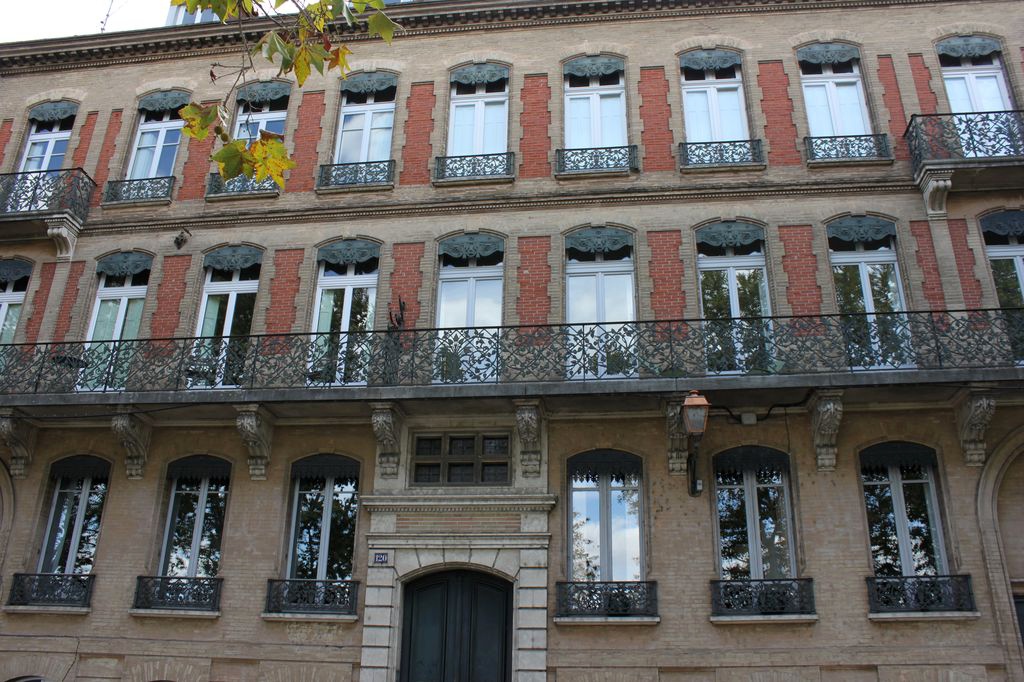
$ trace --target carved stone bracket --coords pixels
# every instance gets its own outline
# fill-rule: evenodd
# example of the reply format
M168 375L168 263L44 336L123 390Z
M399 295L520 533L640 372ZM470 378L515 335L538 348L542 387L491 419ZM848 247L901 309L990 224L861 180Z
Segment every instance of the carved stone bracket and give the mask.
M0 438L11 451L10 468L10 473L13 478L24 478L26 474L26 468L33 458L37 436L37 429L28 422L22 414L12 409L0 410Z
M982 392L968 391L956 409L957 426L966 466L982 466L986 458L986 449L985 434L993 416L996 406L994 398L990 395Z
M114 416L111 422L111 428L125 452L125 459L127 478L135 480L142 479L144 466L148 458L148 453L151 440L152 427L150 421L144 417L131 413L129 408L123 408L122 413Z
M668 448L667 453L669 474L674 475L686 475L688 450L687 434L683 418L683 399L668 401L666 405L666 427L668 439Z
M543 416L540 401L515 401L516 409L516 426L520 447L520 467L524 478L540 478L542 465L542 422Z
M809 408L811 412L813 440L816 452L817 467L819 471L832 471L836 468L837 450L836 444L843 413L842 399L843 391L835 389L817 390L810 402Z
M235 422L242 439L249 451L248 463L251 480L266 480L266 468L270 459L274 420L272 415L259 404L235 405L238 415Z
M943 218L947 216L946 200L951 187L953 170L927 170L922 173L919 182L919 186L923 194L927 214L929 218Z
M377 464L380 478L397 478L400 459L400 443L402 419L402 413L395 403L371 403L371 423L378 447Z
M65 216L46 218L47 236L55 243L57 254L57 261L71 261L81 227L73 220Z

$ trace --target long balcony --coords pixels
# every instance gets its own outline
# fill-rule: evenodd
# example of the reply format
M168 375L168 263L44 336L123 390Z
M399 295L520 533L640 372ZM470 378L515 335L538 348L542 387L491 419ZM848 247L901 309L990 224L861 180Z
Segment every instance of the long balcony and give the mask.
M53 171L38 171L4 174L0 174L0 220L26 220L57 215L68 215L80 224L86 221L95 184L85 171L80 168Z
M436 157L435 162L435 181L453 181L479 179L511 179L514 175L514 152L488 154Z
M611 618L658 617L657 590L657 582L632 582L628 581L612 582L586 581L582 582L557 582L556 607L556 618Z
M814 615L815 609L812 579L799 579L731 580L716 580L711 582L712 616L791 616Z
M220 578L147 576L138 576L133 608L139 610L181 610L215 612L219 610L222 582Z
M10 592L7 604L11 606L62 607L86 608L90 606L95 576L90 574L35 574L15 573L12 578Z
M266 603L266 614L293 614L298 613L307 614L356 615L357 601L359 583L354 581L336 580L291 579L289 580L268 580L268 589Z
M350 163L327 165L321 165L317 185L318 189L372 187L393 185L394 179L395 160L391 160L356 163Z
M870 613L970 612L976 611L970 575L965 575L933 576L873 577L866 578Z

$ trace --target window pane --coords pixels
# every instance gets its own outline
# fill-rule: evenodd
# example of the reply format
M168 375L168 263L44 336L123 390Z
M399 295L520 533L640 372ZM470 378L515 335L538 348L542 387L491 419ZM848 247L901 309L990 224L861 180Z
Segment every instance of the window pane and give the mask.
M613 95L600 95L601 135L600 146L605 147L626 145L625 124L625 115L623 105L623 98L621 94Z
M599 494L597 490L573 490L572 495L572 580L602 580L600 561L600 511Z
M592 142L590 97L569 97L567 103L566 140L566 148L588 148L594 146Z
M506 137L507 132L506 113L506 102L487 102L484 107L484 146L482 152L486 154L497 153L502 153L507 150Z
M1022 297L1021 289L1013 259L992 259L991 264L999 305L1005 308L1024 307L1024 297Z
M93 480L89 489L81 527L80 536L75 558L74 573L91 573L100 527L102 509L108 482L104 480Z
M709 99L709 92L705 90L685 90L684 95L684 106L686 137L687 142L702 142L713 141L713 132Z
M360 113L344 115L343 122L341 140L339 147L338 163L354 163L361 162L363 129L365 115Z
M810 135L815 137L835 135L827 97L826 85L804 85L805 102L808 118Z
M200 335L204 337L218 337L223 334L228 298L227 294L208 295L202 324L200 330Z
M347 580L352 578L352 561L355 533L357 509L355 487L351 482L335 481L333 487L333 502L331 514L327 563L324 578L328 580Z
M191 557L191 550L196 521L199 492L198 482L178 480L173 500L173 508L171 516L167 554L164 569L164 575L173 576L184 576L188 574Z
M873 264L868 266L868 274L874 306L876 312L894 312L902 310L902 304L900 297L895 264L887 263L885 264Z
M579 275L567 277L567 315L569 323L590 323L598 321L597 308L597 275Z
M317 320L317 332L337 332L341 330L345 289L326 289L321 292L321 297Z
M613 580L641 580L640 563L639 498L639 488L622 488L611 491L610 513L611 517L611 552L612 574L603 578Z
M720 540L721 574L723 579L750 579L750 560L745 497L743 487L718 487L717 492L717 504Z
M263 128L265 130L280 135L284 135L285 122L284 118L277 118L279 119L267 120Z
M600 321L606 322L633 321L633 301L632 274L616 274L603 276L605 301L604 314Z
M449 142L449 156L470 155L474 153L475 131L474 127L476 104L455 105L453 109L452 138Z
M977 75L974 80L975 87L977 111L998 111L1010 108L1009 104L1004 97L1000 84L1000 80L999 76L993 74L991 75Z
M444 281L440 283L438 310L438 326L443 328L450 327L467 327L468 281Z
M865 502L867 515L869 539L871 546L875 576L903 576L891 490L888 482L877 484L873 483L864 485Z
M120 337L123 340L130 340L138 338L138 333L141 322L141 317L145 301L143 298L133 298L127 300L127 307Z
M96 315L96 319L93 330L92 340L102 341L113 340L118 316L120 309L120 299L112 299L100 301Z
M62 479L57 487L55 504L41 569L42 573L64 573L70 551L71 536L73 532L75 516L79 505L81 481L72 482L70 486L64 485L68 479Z
M786 578L791 577L789 533L784 487L775 485L767 487L761 486L757 487L758 513L763 578L768 579Z
M22 304L9 304L3 317L0 321L0 344L6 344L13 343L15 333L20 315Z
M928 501L928 482L916 482L903 484L903 492L908 523L908 533L913 564L913 575L937 575L939 571L935 533Z
M202 534L200 540L198 562L196 575L200 577L215 577L218 572L221 549L222 532L226 507L227 496L226 485L220 486L211 481L207 497L203 522Z
M758 317L764 315L767 308L767 289L765 285L764 270L760 268L736 270L737 290L738 294L739 314L743 317Z
M174 164L180 136L180 130L167 130L165 133L164 142L161 150L156 172L156 177L168 177L174 175Z
M719 137L721 141L739 140L746 139L745 122L743 107L738 88L719 88L718 93L718 103L720 122L720 133Z
M493 326L500 326L502 319L502 281L497 279L476 280L473 327Z
M700 282L703 316L707 319L726 319L732 317L730 304L726 270L701 270L700 275Z
M250 333L255 305L256 293L244 293L236 295L236 298L230 332L232 336L244 336Z
M842 83L836 84L835 92L838 109L839 127L837 134L844 135L864 135L870 132L864 116L861 94L860 82Z
M301 579L316 579L319 559L324 498L322 492L324 479L303 479L300 483L300 490L296 503L295 529L293 541L292 578ZM309 489L315 485L317 489Z
M378 112L373 115L367 161L378 161L390 159L391 154L391 142L394 113L390 112Z
M365 332L372 330L374 312L373 307L375 295L375 289L369 288L356 288L353 292L348 329L349 332Z
M951 112L956 113L970 112L974 110L972 104L966 78L965 76L945 76L944 80Z
M150 146L142 147L141 145L137 150L132 169L131 168L130 179L139 179L151 177L151 170L156 147ZM143 135L143 139L149 134Z
M859 266L855 264L843 265L833 266L833 272L838 308L839 312L847 314L862 313L866 311L860 276Z

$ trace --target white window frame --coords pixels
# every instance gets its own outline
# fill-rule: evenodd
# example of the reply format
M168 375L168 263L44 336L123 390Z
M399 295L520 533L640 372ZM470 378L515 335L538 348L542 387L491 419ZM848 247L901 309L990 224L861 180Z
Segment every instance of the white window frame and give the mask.
M348 340L352 302L355 289L368 289L368 296L375 312L379 270L371 274L355 275L356 263L347 263L345 275L325 275L327 263L321 260L318 265L318 272L314 306L311 323L311 332L315 338L320 338L316 335L331 333L318 331L320 308L324 291L343 291L343 307L341 328L337 333L341 341L338 351L336 379L345 374L344 361ZM366 382L347 382L343 385L362 385ZM335 386L343 383L335 381Z
M203 529L205 525L205 515L211 477L205 475L201 480L192 535L189 558L189 565L185 576L170 576L167 571L168 550L171 539L171 530L176 504L176 496L178 492L178 477L173 479L170 498L169 498L163 545L161 553L160 572L160 577L195 578L198 570L198 557L202 541ZM230 486L225 493L226 498L230 493ZM219 530L223 536L223 527ZM218 560L218 574L220 569ZM225 510L227 504L225 499Z
M565 266L566 289L568 293L568 281L570 277L578 277L596 275L596 305L598 312L598 317L603 319L569 323L575 325L621 323L633 323L637 320L620 320L606 319L605 293L604 280L604 275L630 274L631 280L633 317L636 318L636 280L632 256L634 250L631 246L631 258L625 259L604 261L602 252L595 253L596 260L585 262L567 262ZM566 295L566 320L572 319L571 310L572 300Z
M0 330L6 320L11 305L21 305L22 307L19 313L19 319L18 323L20 326L21 320L20 314L24 311L24 303L26 295L26 291L14 291L15 280L0 283ZM17 324L14 329L16 335L17 333ZM28 285L25 286L27 291Z
M467 292L466 329L476 328L475 319L476 315L475 296L476 284L481 281L497 281L500 285L500 295L503 303L504 291L504 263L488 266L476 266L476 259L469 259L470 265L463 267L440 267L438 275L438 294L436 312L437 325L440 326L441 299L442 291L441 282L447 282L464 281L468 282Z
M371 101L376 93L368 93L367 104L344 104L340 110L338 121L338 130L334 153L334 163L366 163L371 162L369 158L370 134L374 115L380 113L392 113L392 123L389 129L388 159L377 159L376 162L386 161L392 158L392 148L394 137L394 123L395 101L377 103ZM361 129L362 133L359 161L351 162L342 162L341 157L343 130L343 124L346 116L364 114L364 123Z
M946 76L964 77L973 110L965 112L949 112L953 113L982 113L983 110L975 108L978 100L976 81L979 76L995 76L1003 103L1003 110L1013 110L1002 62L999 53L991 53L992 65L972 65L970 57L962 57L960 67L941 67L944 88L946 88L947 100L949 92L946 82Z
M324 501L323 510L321 514L319 554L317 560L317 573L314 579L320 581L326 580L326 567L330 544L331 521L335 502L333 498L335 482L339 480L348 480L348 477L342 477L331 476L325 478L325 482L321 490ZM291 512L291 531L289 541L287 571L289 580L298 580L295 576L296 526L300 494L301 477L293 477L293 500ZM351 494L357 501L356 526L353 530L354 537L358 537L358 482ZM351 560L353 571L355 567L354 557L356 549L353 545L353 556ZM353 580L351 574L347 577L331 580Z
M867 316L875 313L874 304L868 272L868 266L878 264L893 264L899 298L899 308L896 312L904 312L906 308L906 300L902 284L902 278L895 246L895 238L889 237L894 247L888 249L866 250L862 242L855 242L855 251L830 251L830 266L843 265L858 265L861 287L861 293Z
M75 566L85 513L87 508L92 485L93 477L87 476L80 479L66 477L74 481L81 480L82 484L79 490L79 500L75 512L73 521L74 527L71 533L70 544L70 549L62 571L53 575L73 575ZM58 477L54 485L50 513L44 537L44 544L37 563L37 569L39 573L45 573L44 569L56 512L57 512L57 503L61 492L74 489L61 489L61 477ZM99 530L97 536L97 545L98 547Z
M161 121L146 121L144 111L141 116L128 166L128 179L149 179L160 177L155 174L160 162L161 153L165 145L166 136L168 131L175 130L181 131L183 124L182 119L170 119L170 111L165 111ZM144 175L133 177L136 160L142 136L148 132L157 132L158 136L154 149L154 153L149 168ZM175 145L175 152L171 175L174 176L174 168L177 161L177 154L180 148L181 138L179 134L179 139Z
M233 324L233 317L238 294L258 293L260 279L246 280L240 280L241 269L232 270L232 280L228 282L211 282L214 268L207 267L206 271L201 303L196 328L196 337L202 337L202 327L209 298L212 295L228 294L228 301L225 316L224 329L219 336L210 338L226 339L230 337Z
M734 319L743 319L740 309L736 271L742 269L761 269L762 275L763 289L761 299L763 306L761 317L771 317L771 304L768 283L768 276L765 257L763 253L759 255L741 255L709 256L698 254L697 260L698 272L698 287L700 296L702 317L707 317L703 307L703 291L700 273L707 271L725 271L729 296L730 316Z
M826 94L833 133L831 136L846 137L846 134L835 132L842 128L836 91L838 85L852 83L856 85L859 95L861 106L861 112L864 131L861 135L873 135L873 129L860 67L860 59L852 59L852 73L843 73L833 74L833 64L821 64L822 73L808 75L801 73L802 92L804 96L805 107L805 114L809 113L806 105L807 99L807 86L825 85ZM813 137L831 137L816 135L811 131L811 119L807 115L808 133Z
M575 512L573 507L574 491L598 491L599 511L598 527L600 534L600 574L594 582L643 582L647 576L645 542L645 497L644 472L642 464L637 480L636 488L638 499L637 520L639 543L639 576L636 580L606 575L606 571L610 573L614 567L612 556L613 550L611 508L611 497L614 491L620 489L632 489L633 485L620 488L612 488L610 474L599 474L596 484L577 487L573 481L570 458L570 467L566 476L568 483L568 526L567 530L568 570L570 580L576 582L588 582L585 577L574 575L573 521Z
M29 157L29 153L34 143L43 142L47 144L43 157L46 162L39 170L30 172L54 172L60 169L48 169L49 162L52 158L54 145L61 140L69 141L71 136L71 130L61 130L37 132L37 122L33 120L30 123L30 130L19 167L19 172L27 172L26 167ZM66 162L69 150L65 148L64 162ZM61 168L65 167L63 162Z
M451 150L454 145L455 112L457 107L464 107L472 104L474 108L473 132L474 136L471 153L464 156L484 155L485 137L485 108L488 103L502 102L505 122L503 152L486 152L490 153L502 153L508 151L508 121L509 103L508 91L509 85L506 77L504 91L500 93L490 93L486 92L487 83L478 83L474 94L461 95L457 94L458 83L451 83L450 94L449 121L446 151Z
M989 261L998 260L1013 260L1018 286L1022 299L1024 299L1024 244L1021 244L1018 237L1014 236L1008 238L1011 243L1007 245L986 245L985 249L986 255ZM3 314L0 310L0 321L3 321ZM0 295L0 301L2 301L2 295Z
M705 70L705 81L687 81L684 73L680 74L682 104L684 115L684 128L686 117L686 106L687 92L707 91L712 140L700 141L689 139L690 130L686 130L687 142L721 142L742 141L750 139L747 110L742 80L742 73L740 65L735 65L735 76L731 78L718 78L714 69ZM722 120L719 107L719 91L736 89L741 108L740 115L743 136L738 140L726 139L722 131Z
M618 71L619 82L614 85L599 85L600 76L591 76L589 87L570 87L570 79L568 75L564 76L563 123L563 130L566 149L579 149L629 146L629 113L627 108L624 71ZM570 110L569 99L588 98L590 107L591 147L570 147L569 142L569 114ZM605 96L615 94L619 97L623 114L621 123L624 142L620 145L608 145L604 140L605 135L602 125L602 117L600 111L600 98Z
M148 285L133 286L129 284L119 287L105 287L107 275L101 274L88 331L88 337L89 343L95 342L120 341L128 307L129 300L136 299L145 299L147 295ZM107 300L119 300L118 312L114 330L113 339L93 339L95 328L101 303ZM133 275L128 275L125 281L130 282Z
M259 138L259 133L266 130L268 123L276 121L287 122L287 108L279 110L270 110L270 103L265 103L257 107L249 104L250 111L244 111L245 104L240 101L235 128L235 139L242 139L251 141ZM257 124L257 130L253 138L242 134L242 128Z

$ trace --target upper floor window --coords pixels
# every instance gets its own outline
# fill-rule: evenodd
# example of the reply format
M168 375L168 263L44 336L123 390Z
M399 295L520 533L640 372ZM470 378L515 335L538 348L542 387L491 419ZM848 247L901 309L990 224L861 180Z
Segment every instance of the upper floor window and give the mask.
M251 141L259 138L260 132L264 131L284 136L290 89L290 84L278 81L250 83L241 87L237 93L238 108L235 138Z
M297 461L292 467L293 504L292 515L292 537L289 554L289 578L311 580L351 580L352 575L357 513L357 498L359 467L358 462L342 456L321 454Z
M381 72L355 74L344 80L341 85L343 101L340 115L338 141L335 153L335 164L383 161L391 158L391 146L397 81L397 77L392 74Z
M53 495L43 550L39 557L39 573L74 574L89 574L93 567L105 497L107 493L110 463L95 457L82 455L67 458L54 463L51 467L50 474L53 484Z
M216 577L218 573L227 503L231 467L229 463L216 457L197 455L176 461L170 465L168 475L171 481L171 491L160 575L175 577Z
M100 279L89 334L89 340L106 341L137 338L148 285L152 259L149 255L137 252L123 252L105 257L98 262L97 269Z
M31 263L17 259L0 259L0 344L13 344L32 269Z
M980 36L959 36L941 41L936 45L951 113L968 113L1002 111L1013 109L1005 79L1000 51L1001 47L997 40Z
M207 9L197 12L188 12L184 5L171 7L169 11L166 23L167 26L184 25L188 25L218 21L218 18L211 9Z
M855 46L838 43L818 43L801 48L797 51L801 72L801 79L808 120L809 132L812 137L849 136L867 135L872 133L860 70L860 52Z
M503 153L507 151L508 99L509 69L502 65L488 63L466 66L451 71L451 109L450 113L447 152L449 156L462 156Z
M152 94L143 98L140 102L140 113L139 126L129 166L128 179L141 179L173 176L176 157L181 137L182 121L177 111L188 103L191 98L187 92L171 90Z
M196 336L203 337L197 344L194 374L195 385L238 385L242 380L254 313L262 260L262 250L246 246L222 247L204 256L205 280Z
M413 473L413 483L417 485L494 485L505 484L510 481L509 438L507 434L494 433L490 434L452 434L420 435L415 438Z
M1003 308L1024 308L1024 210L1004 210L981 217L980 223L993 276L999 305Z
M624 61L618 57L583 57L571 60L564 65L565 114L565 147L571 149L617 147L627 145L624 75Z
M67 101L39 103L29 111L29 130L25 150L19 170L23 172L60 170L63 166L71 133L74 126L78 105Z
M748 140L747 117L742 86L740 53L728 50L695 50L683 54L680 58L682 95L686 138L686 142L715 142Z

